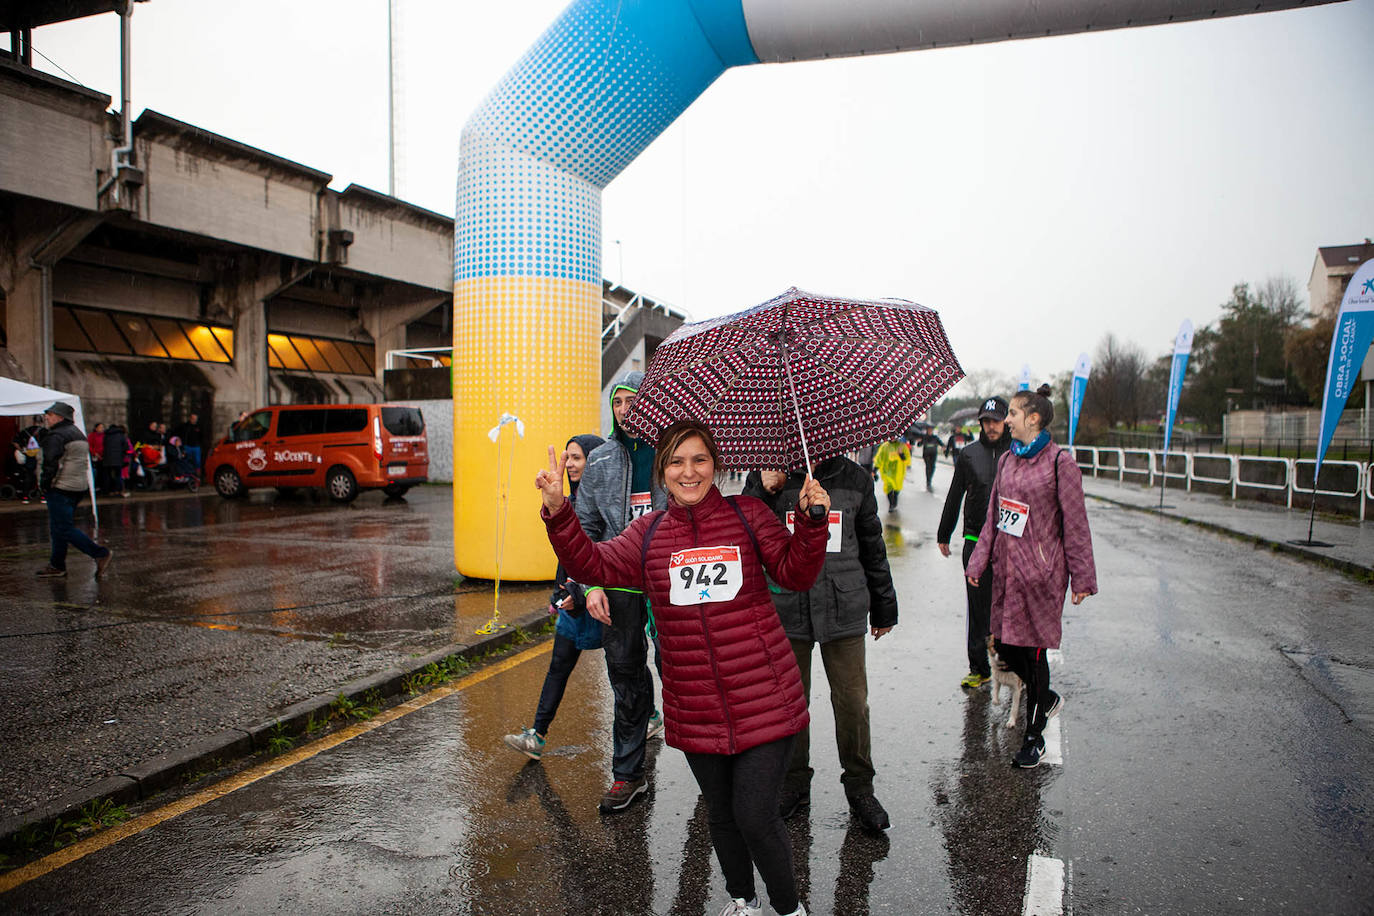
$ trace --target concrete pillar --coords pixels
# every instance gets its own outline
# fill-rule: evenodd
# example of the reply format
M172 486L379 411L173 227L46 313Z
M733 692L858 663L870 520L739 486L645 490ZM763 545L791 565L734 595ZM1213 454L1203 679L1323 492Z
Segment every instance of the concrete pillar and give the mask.
M50 317L51 301L43 295L44 286L40 271L25 268L5 280L7 348L20 368L20 380L47 387L51 384L51 337L43 328L51 322L44 320L44 310Z
M376 379L380 384L384 379L386 353L390 350L403 349L407 346L406 328L409 323L423 316L450 299L447 295L428 293L416 293L407 295L387 296L376 305L367 305L362 308L360 317L364 327L374 340L374 366Z
M282 259L274 255L241 255L228 260L219 266L217 279L210 293L209 311L229 316L234 326L234 371L239 377L249 401L255 407L267 405L269 396L267 356L267 300L284 285L281 277Z

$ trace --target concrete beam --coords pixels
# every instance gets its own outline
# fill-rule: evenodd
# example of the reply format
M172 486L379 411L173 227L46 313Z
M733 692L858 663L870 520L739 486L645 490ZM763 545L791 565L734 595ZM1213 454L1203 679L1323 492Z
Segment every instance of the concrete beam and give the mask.
M52 266L88 235L105 218L101 215L56 204L13 198L0 214L0 286L5 292L8 350L21 369L23 380L51 387L53 374L52 320Z

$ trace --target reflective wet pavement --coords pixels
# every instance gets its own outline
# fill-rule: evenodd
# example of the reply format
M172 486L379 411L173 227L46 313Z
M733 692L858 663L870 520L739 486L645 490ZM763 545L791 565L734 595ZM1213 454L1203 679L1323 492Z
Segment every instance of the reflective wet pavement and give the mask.
M956 686L963 673L963 598L957 558L941 559L932 540L942 496L909 491L886 521L903 616L893 635L869 647L877 790L895 822L888 838L866 837L848 817L833 757L832 721L819 672L813 706L816 777L810 814L789 824L807 901L812 913L1021 913L1031 853L1065 863L1064 911L1078 913L1368 913L1374 888L1374 745L1368 713L1374 693L1374 589L1341 575L1161 519L1090 501L1102 594L1066 612L1064 649L1052 676L1067 698L1058 733L1063 763L1021 773L1006 766L1020 736L1002 727L1007 708ZM501 735L528 723L547 663L546 643L528 650L513 664L402 718L23 885L0 898L7 911L202 912L715 913L725 900L693 782L680 753L654 742L652 792L626 813L603 818L595 809L607 776L610 702L601 652L587 653L572 680L543 761L531 764L502 745Z
M102 538L117 554L104 579L94 580L92 561L73 550L67 579L39 580L33 575L47 560L47 520L42 507L0 514L0 594L7 596L0 626L0 818L26 812L42 802L229 728L257 724L289 706L445 646L474 642L473 632L492 615L491 583L458 584L452 565L451 495L445 487L421 487L399 500L369 492L347 507L303 496L276 500L271 492L229 502L205 490L198 497L144 498L102 502ZM548 588L510 584L502 590L503 616L516 617L543 605Z

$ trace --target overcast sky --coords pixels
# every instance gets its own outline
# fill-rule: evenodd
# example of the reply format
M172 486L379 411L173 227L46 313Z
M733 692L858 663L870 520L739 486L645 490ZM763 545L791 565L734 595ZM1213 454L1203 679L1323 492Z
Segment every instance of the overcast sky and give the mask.
M849 296L899 296L938 309L966 371L991 368L1012 377L1028 362L1037 380L1070 369L1109 330L1163 356L1184 317L1201 326L1216 318L1234 283L1288 275L1305 291L1317 246L1354 243L1374 234L1373 0L1352 0L1327 6L1212 21L855 59L741 68L729 71L605 191L603 274L703 318L747 307L792 286ZM153 0L135 6L133 110L152 109L335 175L335 184L387 189L386 4L383 0ZM397 36L402 147L398 196L452 216L459 130L484 95L567 4L545 0L398 0ZM118 18L111 14L35 30L36 66L118 97Z

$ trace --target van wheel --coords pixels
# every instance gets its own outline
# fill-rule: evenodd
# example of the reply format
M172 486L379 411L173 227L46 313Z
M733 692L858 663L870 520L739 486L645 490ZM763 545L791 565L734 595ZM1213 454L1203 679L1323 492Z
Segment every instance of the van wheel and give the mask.
M357 497L359 491L354 476L346 467L337 466L330 469L326 477L326 488L332 500L341 503L348 503Z
M232 467L224 466L217 470L214 477L215 487L220 496L226 499L231 499L239 497L245 493L240 476Z
M390 497L402 497L411 487L411 485L392 483L385 486L383 489L384 494Z

